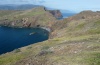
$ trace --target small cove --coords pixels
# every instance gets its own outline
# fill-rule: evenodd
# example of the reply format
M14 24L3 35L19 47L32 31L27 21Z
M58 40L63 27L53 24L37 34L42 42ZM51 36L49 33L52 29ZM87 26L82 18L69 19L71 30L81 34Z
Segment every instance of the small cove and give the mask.
M13 51L15 49L17 49L28 45L43 41L47 40L49 37L49 33L46 29L45 31L45 28L41 29L43 28L14 28L3 26L1 27L0 25L0 54L1 54ZM59 20L72 16L76 14L77 13L62 13L63 17L64 18L58 19Z
M0 27L0 54L1 54L12 51L15 49L26 46L32 44L43 41L48 39L49 36L49 32L43 29L39 28L18 28L4 27Z

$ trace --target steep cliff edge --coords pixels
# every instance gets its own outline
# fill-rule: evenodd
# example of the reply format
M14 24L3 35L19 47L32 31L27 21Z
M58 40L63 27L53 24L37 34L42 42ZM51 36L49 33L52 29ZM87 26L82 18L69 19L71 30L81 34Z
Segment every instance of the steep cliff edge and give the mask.
M44 7L40 6L42 7L36 7L32 9L26 10L0 10L0 25L4 26L17 27L51 27L52 24L57 21L56 18L61 18L62 16L61 12L58 10L49 10L49 11L44 9L46 8Z
M0 18L0 25L4 26L17 27L50 27L52 23L54 23L56 20L55 16L54 18L52 14L47 11L44 10L44 7L38 7L36 8L35 8L27 10L14 10L16 11L10 10L4 10L0 11L0 15L1 13Z
M61 12L59 11L61 10L46 10L48 11L55 17L58 19L63 17Z

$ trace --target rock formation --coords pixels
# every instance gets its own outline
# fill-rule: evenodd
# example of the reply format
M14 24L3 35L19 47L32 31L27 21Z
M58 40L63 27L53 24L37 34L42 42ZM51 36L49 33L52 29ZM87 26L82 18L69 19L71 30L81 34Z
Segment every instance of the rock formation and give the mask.
M61 10L48 10L54 17L58 18L62 18L63 17L60 11Z

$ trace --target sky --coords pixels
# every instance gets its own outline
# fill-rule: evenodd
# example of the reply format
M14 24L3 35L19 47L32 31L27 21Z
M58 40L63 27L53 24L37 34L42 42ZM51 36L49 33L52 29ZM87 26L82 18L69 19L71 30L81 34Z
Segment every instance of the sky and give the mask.
M84 10L91 10L95 11L99 10L100 12L100 0L0 0L0 4L32 4L43 5L47 7L59 9L66 10L76 11L76 12Z

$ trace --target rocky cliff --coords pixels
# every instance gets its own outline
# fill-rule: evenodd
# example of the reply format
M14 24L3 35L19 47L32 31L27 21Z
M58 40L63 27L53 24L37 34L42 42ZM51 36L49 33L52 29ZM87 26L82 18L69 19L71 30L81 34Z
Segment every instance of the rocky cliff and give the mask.
M14 10L16 11L10 10L1 10L0 13L0 25L4 26L17 27L50 27L56 20L55 16L54 18L52 14L47 11L44 10L44 7L38 7L36 8L35 8L27 10ZM7 13L9 14L6 14Z
M58 18L58 19L63 17L61 12L59 11L61 10L48 10L54 17Z

